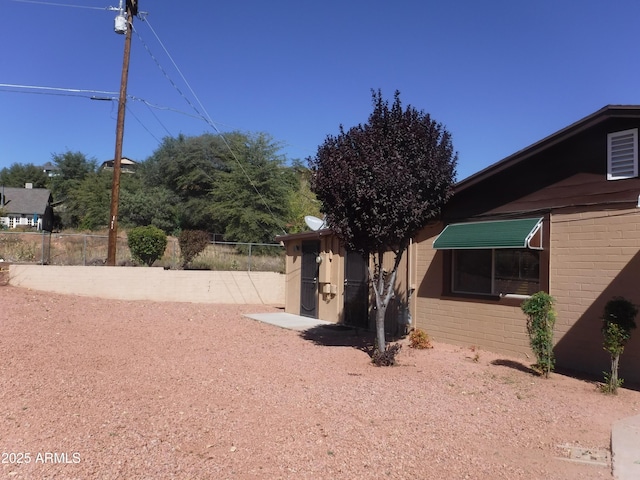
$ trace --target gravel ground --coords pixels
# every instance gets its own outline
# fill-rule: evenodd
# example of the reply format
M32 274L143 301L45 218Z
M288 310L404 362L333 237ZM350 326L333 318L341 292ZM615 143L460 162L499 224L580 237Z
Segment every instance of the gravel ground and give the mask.
M382 369L371 365L361 338L350 332L322 328L302 334L246 319L242 313L278 311L271 307L116 301L46 293L6 286L0 288L0 424L1 478L22 479L576 479L611 479L611 466L570 461L568 445L588 449L584 457L605 461L612 421L640 413L640 392L624 389L616 396L600 395L593 383L553 373L549 380L534 376L524 362L487 352L436 343L432 350L401 349L398 366Z

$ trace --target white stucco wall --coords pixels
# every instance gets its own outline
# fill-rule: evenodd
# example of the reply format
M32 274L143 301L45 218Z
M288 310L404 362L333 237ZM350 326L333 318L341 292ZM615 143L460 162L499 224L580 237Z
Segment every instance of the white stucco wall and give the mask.
M67 294L127 300L176 301L181 302L284 305L285 275L272 272L239 272L165 270L161 268L137 267L22 265L12 264L9 270L9 284L14 286Z

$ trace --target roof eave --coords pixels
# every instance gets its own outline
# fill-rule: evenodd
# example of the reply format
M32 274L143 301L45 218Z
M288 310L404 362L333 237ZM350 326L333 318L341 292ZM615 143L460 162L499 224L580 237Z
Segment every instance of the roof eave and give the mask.
M541 152L610 118L619 117L633 117L640 118L640 105L607 105L601 109L523 149L483 169L459 182L455 186L455 193L460 192L480 182L493 175L509 168Z
M329 227L328 228L315 231L309 231L291 234L279 235L275 237L276 241L281 242L285 242L293 240L301 240L316 239L320 237L331 235L334 233Z

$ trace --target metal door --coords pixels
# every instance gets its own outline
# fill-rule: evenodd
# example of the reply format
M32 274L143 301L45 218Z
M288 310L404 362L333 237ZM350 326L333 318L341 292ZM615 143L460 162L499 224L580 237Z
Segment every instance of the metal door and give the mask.
M368 275L366 262L360 254L355 252L347 252L345 265L344 296L344 324L352 326L366 328L368 325Z
M300 315L313 318L317 318L318 312L318 272L319 268L316 259L319 253L320 245L320 241L306 241L302 243L301 285L300 306Z

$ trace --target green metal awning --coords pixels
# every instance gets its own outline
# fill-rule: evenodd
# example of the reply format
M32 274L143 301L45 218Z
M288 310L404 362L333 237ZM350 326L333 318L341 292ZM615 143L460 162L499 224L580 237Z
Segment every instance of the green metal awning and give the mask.
M524 219L461 223L448 225L436 239L433 244L434 249L487 249L510 248L523 248L542 249L541 232L542 218L528 218Z

